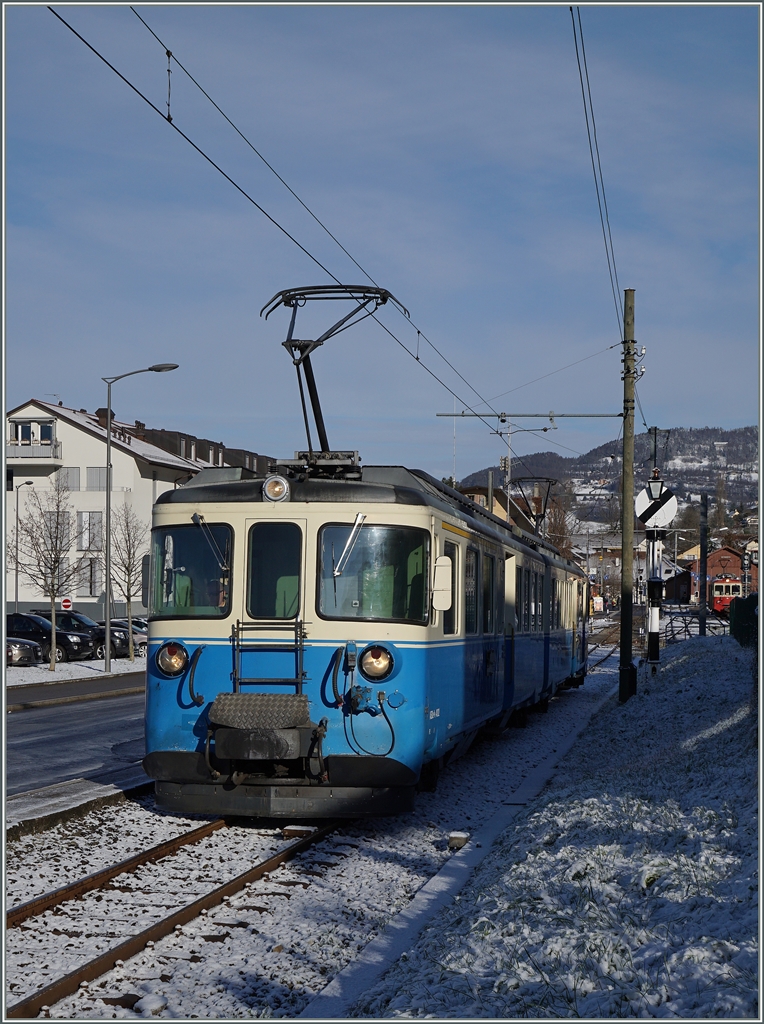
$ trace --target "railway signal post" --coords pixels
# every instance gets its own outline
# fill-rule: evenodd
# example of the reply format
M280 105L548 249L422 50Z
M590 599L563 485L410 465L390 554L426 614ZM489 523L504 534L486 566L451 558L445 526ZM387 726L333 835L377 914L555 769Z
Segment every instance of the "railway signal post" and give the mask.
M655 467L646 488L641 491L635 502L635 510L637 517L646 527L647 560L646 558L648 608L647 661L654 666L659 662L659 641L660 613L663 596L663 583L661 567L662 559L662 547L666 534L666 529L676 514L678 507L677 499L659 477L659 470Z

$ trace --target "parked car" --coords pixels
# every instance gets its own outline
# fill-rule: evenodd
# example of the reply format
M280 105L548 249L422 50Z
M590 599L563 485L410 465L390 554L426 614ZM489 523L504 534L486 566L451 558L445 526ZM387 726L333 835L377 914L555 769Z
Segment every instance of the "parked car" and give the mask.
M42 662L42 649L40 644L34 641L12 637L8 637L6 643L6 662L8 666L22 666L37 665Z
M145 656L148 644L148 629L140 626L133 619L133 641L135 653L139 656ZM111 619L111 630L113 636L115 629L126 631L124 635L129 636L129 628L128 619ZM99 620L102 627L105 627L105 620Z
M37 642L41 648L42 660L47 661L50 657L52 638L52 624L48 618L32 613L8 613L6 617L6 636ZM89 633L60 628L56 628L56 662L85 659L93 656L95 645Z
M57 629L74 630L88 633L94 641L94 649L92 657L97 660L103 660L105 656L105 628L83 612L73 611L56 611L56 621ZM122 658L127 656L129 652L128 633L126 629L112 628L111 635L112 658ZM32 613L49 617L50 611L46 613L41 609L37 609Z

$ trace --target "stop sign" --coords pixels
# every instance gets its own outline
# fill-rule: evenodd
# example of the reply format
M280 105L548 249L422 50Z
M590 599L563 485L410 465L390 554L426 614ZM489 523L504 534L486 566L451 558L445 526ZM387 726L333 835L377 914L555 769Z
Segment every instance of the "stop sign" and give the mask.
M69 598L62 598L62 608L64 611L68 611L72 609L72 600Z

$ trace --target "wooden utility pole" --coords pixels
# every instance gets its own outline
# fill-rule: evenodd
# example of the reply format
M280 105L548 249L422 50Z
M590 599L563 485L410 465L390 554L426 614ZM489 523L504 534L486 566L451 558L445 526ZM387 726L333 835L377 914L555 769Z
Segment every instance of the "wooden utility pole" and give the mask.
M699 613L699 636L706 636L708 582L707 578L708 570L707 558L708 554L708 495L704 492L701 496L700 523L700 551L698 579Z
M622 562L619 687L619 702L625 702L636 693L636 668L633 662L632 647L633 614L634 466L634 424L636 363L636 347L634 341L634 289L625 289L624 296L623 376L624 386L623 428L622 507Z

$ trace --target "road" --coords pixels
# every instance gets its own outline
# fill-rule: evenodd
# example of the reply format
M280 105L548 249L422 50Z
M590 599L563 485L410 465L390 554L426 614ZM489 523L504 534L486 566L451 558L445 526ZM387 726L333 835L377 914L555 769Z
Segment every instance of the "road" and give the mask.
M137 688L145 688L145 669L137 672L126 673L103 679L98 676L82 679L61 679L47 680L42 683L8 687L6 691L7 704L9 708L16 708L20 705L28 705L34 706L35 702L46 701L58 701L63 703L72 698L86 698L90 695L94 695Z
M110 774L140 761L145 753L143 726L144 694L135 694L32 709L6 715L6 796L25 792L74 778L84 778L108 782Z

